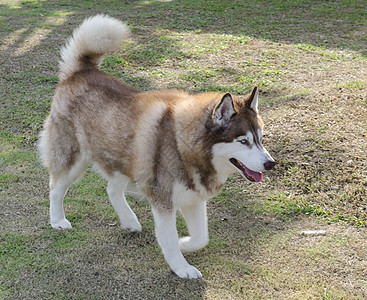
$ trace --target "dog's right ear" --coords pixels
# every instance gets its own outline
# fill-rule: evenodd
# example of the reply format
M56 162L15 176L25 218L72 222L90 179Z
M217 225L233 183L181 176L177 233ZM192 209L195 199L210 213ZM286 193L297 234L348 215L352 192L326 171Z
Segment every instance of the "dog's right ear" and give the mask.
M223 96L221 100L215 107L213 111L213 115L212 115L214 123L215 123L223 127L226 127L229 123L230 118L235 114L236 114L234 107L232 96L228 93Z
M258 93L258 88L259 87L255 86L252 91L245 100L245 104L247 108L251 109L256 113L258 113L258 97L259 91Z

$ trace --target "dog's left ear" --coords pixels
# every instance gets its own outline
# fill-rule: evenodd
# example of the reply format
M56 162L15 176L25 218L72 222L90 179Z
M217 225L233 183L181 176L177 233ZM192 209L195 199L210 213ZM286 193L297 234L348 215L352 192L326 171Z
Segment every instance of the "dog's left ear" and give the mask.
M228 93L223 96L221 100L216 106L213 111L213 115L212 115L214 123L224 127L228 125L229 123L230 118L236 113L234 107L232 96Z
M251 109L255 112L258 113L258 90L257 86L255 86L252 91L250 95L245 99L245 103L246 107Z

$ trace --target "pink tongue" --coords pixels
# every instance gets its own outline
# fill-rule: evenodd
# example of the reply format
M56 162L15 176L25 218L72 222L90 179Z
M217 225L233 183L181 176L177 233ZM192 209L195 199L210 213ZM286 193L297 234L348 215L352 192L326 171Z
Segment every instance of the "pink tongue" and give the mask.
M262 173L260 172L255 172L249 169L245 166L244 167L246 174L247 175L250 177L254 177L253 178L255 182L260 182L262 179Z
M243 172L244 176L249 180L253 182L260 182L262 179L262 173L260 172L256 172L249 169L243 164L241 162L234 158L230 158L230 162L236 167Z

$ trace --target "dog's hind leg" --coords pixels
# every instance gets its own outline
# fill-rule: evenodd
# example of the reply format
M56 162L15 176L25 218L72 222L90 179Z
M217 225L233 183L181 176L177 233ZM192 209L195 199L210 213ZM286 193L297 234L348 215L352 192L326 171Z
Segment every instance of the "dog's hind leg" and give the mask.
M108 183L107 192L109 196L111 203L119 217L122 228L128 230L132 232L141 232L142 228L135 214L130 207L127 202L125 196L125 191L127 187L129 181L128 177L120 174L116 174L108 177Z
M82 173L87 167L87 161L81 152L80 145L75 134L75 129L70 123L58 117L56 113L49 115L44 124L44 129L41 133L39 143L40 157L44 165L48 168L50 175L50 223L53 228L62 229L71 228L71 224L65 217L63 206L63 200L69 186L79 178Z
M79 158L67 172L61 175L56 173L51 172L50 179L50 220L52 228L61 229L66 229L71 228L70 222L66 219L64 211L63 204L64 197L67 191L69 186L76 181L87 167L88 163L83 158Z
M183 253L195 251L200 249L206 246L208 242L208 228L207 224L206 203L205 201L191 205L180 208L181 213L185 220L190 236L184 237L179 239L179 243L180 249Z

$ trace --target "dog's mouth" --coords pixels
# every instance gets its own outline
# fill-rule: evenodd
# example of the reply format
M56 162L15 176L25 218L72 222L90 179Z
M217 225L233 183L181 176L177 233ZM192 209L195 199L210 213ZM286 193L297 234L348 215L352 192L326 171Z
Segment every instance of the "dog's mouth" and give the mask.
M235 158L231 158L230 161L237 169L239 169L246 179L253 182L260 182L262 179L262 173L260 172L256 172L249 169L242 163L236 159Z

